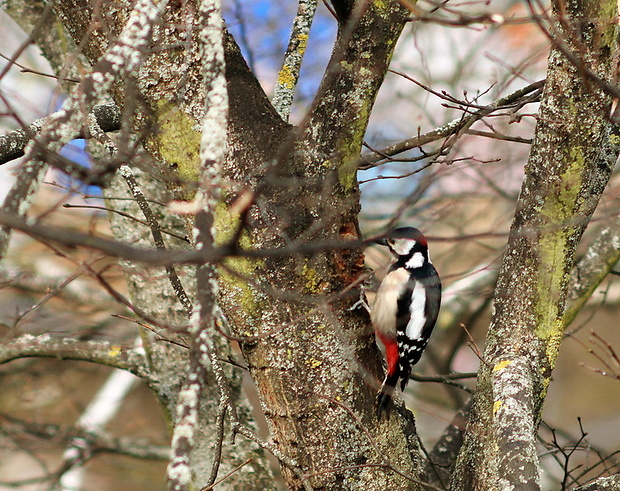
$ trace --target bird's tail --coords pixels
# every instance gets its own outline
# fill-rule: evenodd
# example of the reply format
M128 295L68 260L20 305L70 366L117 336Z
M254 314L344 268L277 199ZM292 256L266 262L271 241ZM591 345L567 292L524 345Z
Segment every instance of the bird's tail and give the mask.
M390 402L399 378L399 370L395 369L391 374L388 372L379 392L377 396L377 417L381 419L383 412L389 419Z

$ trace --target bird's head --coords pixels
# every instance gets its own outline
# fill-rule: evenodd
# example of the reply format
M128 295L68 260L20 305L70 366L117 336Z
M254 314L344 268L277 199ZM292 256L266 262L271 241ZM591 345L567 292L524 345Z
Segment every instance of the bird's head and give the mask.
M423 234L416 228L412 227L399 227L380 237L374 240L376 243L387 246L394 255L398 258L406 258L409 267L415 267L425 260L429 260L428 255L428 246L427 241Z

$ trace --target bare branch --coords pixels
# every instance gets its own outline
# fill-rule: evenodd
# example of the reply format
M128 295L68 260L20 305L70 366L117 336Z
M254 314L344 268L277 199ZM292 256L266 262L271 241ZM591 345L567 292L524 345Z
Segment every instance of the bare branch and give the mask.
M276 257L284 257L312 252L360 249L372 241L372 237L366 240L317 240L309 242L294 243L281 247L245 250L240 248L235 244L227 244L208 250L201 249L189 251L170 250L164 251L134 247L115 240L29 222L13 215L0 211L0 223L21 231L33 237L46 242L51 242L70 247L83 247L100 251L113 257L117 257L144 264L156 265L217 263L230 256L257 258Z
M23 232L45 242L49 241L71 247L79 246L101 251L113 257L117 257L148 264L159 265L172 264L176 262L195 263L201 261L205 255L199 251L160 251L135 247L113 240L82 233L60 229L34 223L30 223L12 214L0 210L0 223L12 228Z
M583 256L576 264L571 274L568 306L563 317L564 328L568 327L601 283L609 274L620 259L620 220L615 220L598 232L594 241L590 245Z
M544 85L544 79L527 86L499 99L493 103L478 109L470 114L454 120L447 124L428 133L407 139L380 150L372 154L363 155L357 162L357 167L362 170L371 168L382 164L390 160L390 158L398 154L439 140L443 138L449 138L453 142L462 134L470 129L475 122L499 110L510 109L529 103L538 102ZM443 147L450 147L447 142ZM406 75L402 74L406 78L413 80Z
M152 444L147 441L128 437L122 437L118 438L102 432L87 431L81 428L67 427L66 425L60 426L53 424L42 424L23 421L5 414L0 414L4 433L18 437L25 435L31 435L41 439L50 440L65 445L77 440L87 443L92 453L113 453L143 459L167 461L170 452L169 447Z
M58 116L59 112L37 120L26 127L14 130L4 135L0 136L0 165L11 161L23 156L26 147L32 138L40 134L44 126L52 119ZM101 129L106 132L112 132L120 129L121 117L120 111L114 104L108 103L96 105L93 109L91 114L96 120ZM68 137L69 139L82 138L89 136L89 132L84 124L81 130L79 130L73 135Z
M16 338L8 340L0 344L0 365L17 359L32 357L37 357L61 359L92 362L111 367L126 370L141 378L149 380L150 378L143 349L119 346L104 342L82 341L54 338L46 334L37 336L27 334Z

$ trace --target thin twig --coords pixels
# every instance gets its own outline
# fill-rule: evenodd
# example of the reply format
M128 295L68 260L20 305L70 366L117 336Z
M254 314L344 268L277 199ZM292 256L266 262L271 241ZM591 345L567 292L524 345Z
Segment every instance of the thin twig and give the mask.
M210 485L204 487L199 491L210 491L214 489L214 488L232 475L237 472L243 467L248 464L252 462L252 458L248 458L247 460L233 469L227 474L217 481Z

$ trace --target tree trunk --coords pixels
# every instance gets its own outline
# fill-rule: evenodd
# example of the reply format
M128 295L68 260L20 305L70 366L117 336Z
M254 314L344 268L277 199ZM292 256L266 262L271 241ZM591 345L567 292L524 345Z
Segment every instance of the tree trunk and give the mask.
M576 248L609 178L619 151L610 142L610 119L611 99L602 88L604 82L614 82L617 68L616 2L585 1L554 5L559 20L549 61L548 74L538 119L534 144L530 155L495 294L494 311L485 349L469 425L450 489L470 490L503 489L514 486L537 490L540 486L540 470L536 447L536 436L543 404L562 338L568 286ZM580 62L578 67L564 55L568 52L576 54Z
M336 47L310 114L298 128L286 128L265 97L240 56L229 47L227 65L231 106L230 123L233 128L252 128L252 136L238 140L233 131L227 175L248 187L228 196L228 203L234 203L239 196L250 196L252 206L233 213L223 205L216 219L220 240L225 243L240 226L245 228L239 243L242 248L289 248L298 252L255 260L244 258L226 261L222 273L222 305L234 327L271 428L273 441L299 468L281 467L290 489L416 489L421 467L410 413L403 408L389 420L378 422L374 413L375 397L382 375L379 355L366 312L347 310L359 297L359 280L364 268L361 250L312 250L312 246L358 239L359 193L356 180L356 164L370 111L407 12L395 3L377 5L361 1L354 9L343 11ZM254 93L253 104L248 108L248 93ZM256 125L260 117L266 124Z

